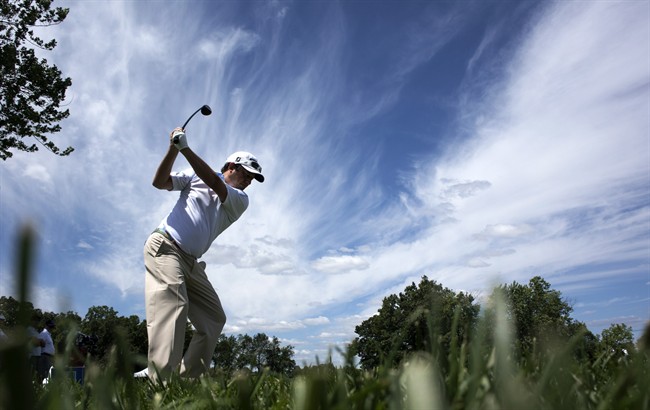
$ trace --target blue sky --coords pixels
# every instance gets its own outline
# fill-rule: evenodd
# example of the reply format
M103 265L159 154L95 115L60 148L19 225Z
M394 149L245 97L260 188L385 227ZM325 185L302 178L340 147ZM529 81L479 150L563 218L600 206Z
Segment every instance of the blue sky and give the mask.
M249 150L259 157L267 182L248 187L251 205L242 218L219 237L203 260L228 316L226 334L266 332L294 346L298 363L325 359L333 346L341 346L355 337L354 327L376 312L385 296L399 292L423 275L457 291L472 292L480 302L495 284L526 282L535 275L542 276L574 305L573 316L598 334L612 323L627 323L638 338L650 315L650 15L647 1L478 2L366 1L327 2L295 1L205 2L65 1L71 12L63 24L42 30L42 37L58 39L57 49L44 55L74 81L65 101L71 113L53 139L60 147L75 146L72 156L60 159L45 151L34 154L17 153L0 167L0 295L14 294L13 259L17 227L29 221L39 233L36 279L31 299L37 307L55 312L73 310L84 316L89 306L110 305L121 315L144 315L142 246L146 238L173 205L177 194L154 190L150 182L168 143L168 133L201 105L210 104L213 115L195 117L187 128L188 144L217 170L232 151ZM181 157L174 169L188 167Z

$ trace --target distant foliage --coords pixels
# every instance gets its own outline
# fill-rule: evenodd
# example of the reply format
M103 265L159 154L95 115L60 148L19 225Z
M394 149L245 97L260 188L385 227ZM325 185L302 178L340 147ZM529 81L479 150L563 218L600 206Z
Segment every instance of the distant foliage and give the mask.
M395 366L411 353L419 351L429 351L440 346L442 350L440 357L444 361L453 339L462 340L469 336L470 331L476 323L480 307L474 303L473 296L462 292L457 293L423 276L419 284L413 283L398 295L390 295L384 299L378 313L363 322L354 329L359 336L352 342L352 348L359 357L361 366L366 369L371 369L388 362ZM454 328L452 324L456 314L461 325Z
M383 321L372 321L389 353L375 366L362 369L355 365L354 355L361 352L358 348L343 352L345 365L336 368L331 361L298 371L292 379L271 369L279 346L278 340L263 335L222 338L221 349L237 353L230 356L231 363L249 362L248 371L237 371L232 374L215 370L194 381L176 375L166 384L132 377L134 357L115 310L105 306L91 308L83 321L73 312L55 315L58 327L68 322L87 321L90 330L109 333L109 329L95 328L97 322L119 326L104 366L93 360L85 362L85 378L81 386L65 371L55 372L46 384L34 383L26 362L30 338L23 326L26 308L39 312L28 302L20 303L10 297L0 297L0 310L15 327L8 329L10 338L0 344L0 408L15 409L140 409L213 408L222 409L528 409L534 410L559 409L593 410L610 409L648 409L650 400L650 323L636 346L630 346L631 329L624 325L612 325L602 333L602 339L584 338L586 327L568 319L563 313L570 312L558 293L536 277L529 292L518 285L510 287L527 296L517 299L520 304L541 297L548 310L539 311L540 321L530 316L518 316L523 311L505 298L507 287L495 292L489 312L476 320L476 307L468 295L456 294L424 277L418 287L413 284L398 296L386 298L378 316L384 315L396 333L391 336L381 332ZM521 317L529 318L534 325L525 327L541 337L540 328L560 335L576 333L561 343L551 343L542 355L524 353L522 361L515 352L517 333L513 322L522 322ZM68 336L65 348L55 359L55 368L65 369L68 358L74 354L73 337ZM576 346L585 341L596 342L596 356L576 355ZM407 351L396 366L394 353L404 346L417 346L429 349ZM18 282L28 283L29 271L19 268ZM30 241L22 241L25 260L30 258ZM428 336L418 327L421 322L427 324ZM410 334L425 335L413 340L407 338ZM535 350L538 344L533 336L532 345ZM47 318L51 312L41 312ZM283 351L292 352L292 346Z
M34 48L50 51L56 47L56 40L46 42L34 34L33 28L60 24L67 17L68 9L51 7L52 0L2 0L0 4L0 91L0 158L5 160L13 155L12 150L31 152L39 150L36 142L59 156L66 156L72 152L73 148L69 147L61 151L46 135L61 131L59 122L69 116L69 110L60 110L60 105L71 82L70 78L62 78L62 72L54 65L49 65L46 59L37 59Z
M31 302L25 302L30 317L34 314L41 318L41 325L47 320L53 320L57 326L53 333L53 338L58 352L63 352L68 335L72 332L78 346L71 358L77 363L84 363L87 355L98 365L105 367L110 361L113 347L121 340L125 354L135 358L130 365L133 370L140 370L145 364L148 348L146 321L142 321L135 314L128 317L121 316L110 306L91 306L83 319L74 312L61 313L45 312L35 308ZM213 356L213 365L230 376L242 368L259 373L269 371L287 376L292 376L296 366L293 347L289 345L282 346L277 336L270 337L263 333L258 333L253 336L245 335L231 336L221 335ZM6 332L13 335L19 328L18 315L21 303L12 297L1 296L0 301L0 311L6 318ZM194 333L189 321L186 326L185 341L185 349L189 344Z
M539 276L535 276L525 285L514 282L509 285L502 285L496 288L492 294L486 310L488 318L494 315L493 305L497 294L503 295L506 305L506 315L514 330L513 348L519 358L525 360L530 359L532 355L543 354L545 349L551 348L558 344L564 345L577 336L574 354L583 357L594 358L597 353L597 339L586 327L583 323L575 321L570 315L573 310L572 306L562 296L560 291L552 289L550 284Z
M89 354L102 364L107 362L110 349L115 343L119 332L125 335L126 341L130 351L135 354L146 355L148 347L146 328L146 322L141 322L138 316L134 315L127 317L119 316L117 311L108 306L92 306L88 311L86 315L80 324L80 330L85 334L93 337L96 341L89 348Z
M221 335L217 344L213 358L215 367L223 370L226 374L231 375L236 371L242 369L248 369L257 373L267 370L287 376L292 376L296 364L293 358L294 353L292 345L281 346L279 339L275 337L270 337L263 333L258 333L253 336L245 335L232 336Z

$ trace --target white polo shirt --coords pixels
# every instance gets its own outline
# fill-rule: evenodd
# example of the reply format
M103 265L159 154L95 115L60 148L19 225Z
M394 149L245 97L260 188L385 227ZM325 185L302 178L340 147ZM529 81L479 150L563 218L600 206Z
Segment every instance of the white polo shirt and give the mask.
M42 330L39 336L39 338L45 342L45 346L42 347L42 353L48 354L52 356L55 354L55 350L52 337L47 328Z
M165 230L182 250L199 259L209 248L218 235L226 229L242 215L247 208L249 202L247 194L225 183L228 191L226 200L222 203L216 193L210 188L191 169L171 174L174 191L181 191L178 201L159 227ZM225 179L221 173L216 173L220 178Z

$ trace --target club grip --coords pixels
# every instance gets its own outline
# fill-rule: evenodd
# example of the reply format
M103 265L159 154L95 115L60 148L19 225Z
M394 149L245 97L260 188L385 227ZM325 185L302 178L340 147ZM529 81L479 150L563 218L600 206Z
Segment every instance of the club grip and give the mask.
M172 140L173 144L178 144L180 140L180 136L184 135L184 132L181 130L177 130L173 132L172 136Z

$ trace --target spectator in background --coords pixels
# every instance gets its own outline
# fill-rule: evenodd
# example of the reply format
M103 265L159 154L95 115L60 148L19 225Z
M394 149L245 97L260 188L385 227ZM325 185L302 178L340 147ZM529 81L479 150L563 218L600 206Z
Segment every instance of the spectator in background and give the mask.
M39 375L39 371L41 352L42 348L45 344L43 340L39 338L39 333L38 329L41 318L37 314L33 314L31 320L31 324L27 328L29 338L30 350L29 365L34 376L36 380Z
M2 314L0 314L0 345L8 340L8 337L4 331L4 329L6 325L6 319L4 315Z
M46 320L44 329L40 333L39 338L43 341L44 345L42 346L39 367L39 380L41 380L47 376L53 364L55 351L54 345L51 333L56 327L54 321L50 320Z
M4 315L0 313L0 347L8 341L8 337L4 331L4 329L6 325L6 319ZM0 362L0 370L2 366L2 362Z

